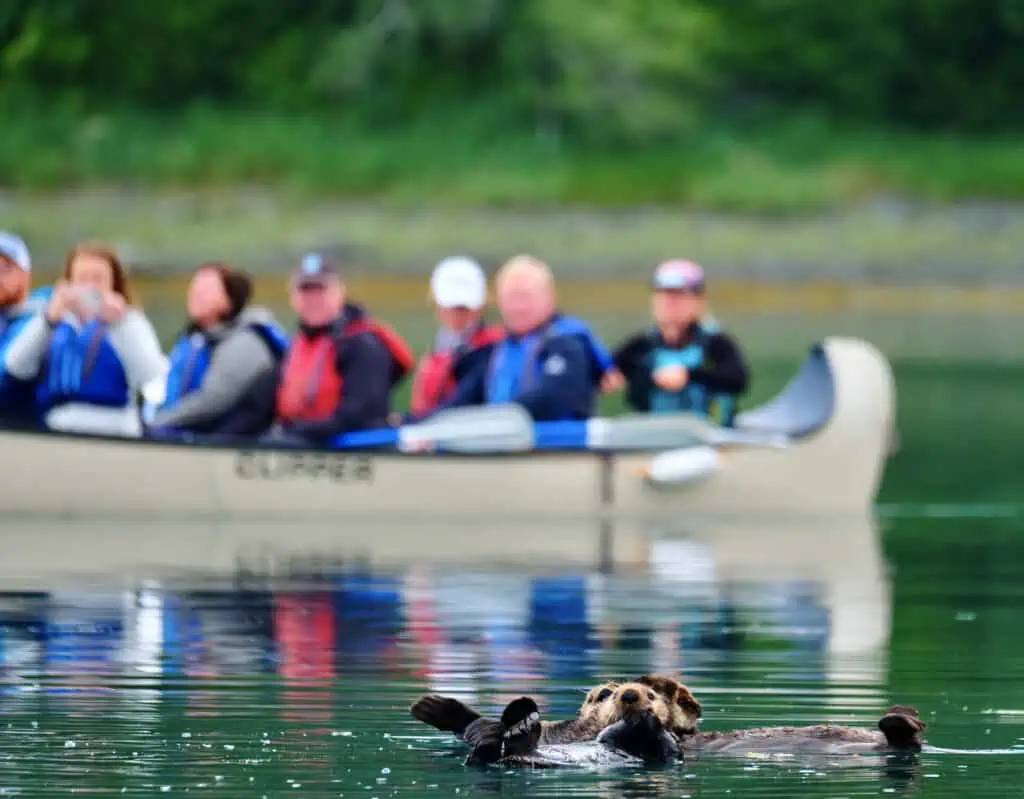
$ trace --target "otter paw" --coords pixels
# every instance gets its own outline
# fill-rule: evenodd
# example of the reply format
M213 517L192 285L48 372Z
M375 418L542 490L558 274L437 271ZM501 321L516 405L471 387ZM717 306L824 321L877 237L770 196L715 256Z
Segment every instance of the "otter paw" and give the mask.
M919 733L926 729L927 725L918 718L916 709L912 707L895 705L882 718L878 724L878 728L883 732L889 745L896 747L916 747L920 745Z

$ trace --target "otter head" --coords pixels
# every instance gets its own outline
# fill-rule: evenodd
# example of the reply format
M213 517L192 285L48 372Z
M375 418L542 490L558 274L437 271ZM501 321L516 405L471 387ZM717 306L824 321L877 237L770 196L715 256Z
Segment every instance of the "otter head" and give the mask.
M593 712L596 718L604 727L622 720L631 721L646 719L656 719L667 730L672 722L672 711L666 698L651 687L638 681L632 681L619 684L612 689L603 689L595 696L601 697L605 690L613 691L602 702L599 698L595 703L596 708Z
M628 682L616 686L611 696L597 706L596 716L603 728L597 740L603 743L648 761L665 762L678 756L679 748L678 739L672 731L674 712L666 698L651 687L639 682Z
M603 718L605 708L614 696L618 683L610 681L594 687L589 691L577 714L579 719L587 721Z
M650 689L663 698L668 707L669 720L665 727L679 737L695 734L702 714L702 706L686 686L674 678L661 675L647 675L639 678L636 682Z

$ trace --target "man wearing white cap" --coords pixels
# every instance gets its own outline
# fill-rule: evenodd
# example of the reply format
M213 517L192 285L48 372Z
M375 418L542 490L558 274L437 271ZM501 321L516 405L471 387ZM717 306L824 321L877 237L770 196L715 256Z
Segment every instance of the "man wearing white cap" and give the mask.
M44 309L49 299L50 289L40 289L31 293L31 261L29 251L24 241L12 233L0 231L0 418L7 422L20 422L32 420L35 412L34 382L18 380L3 370L4 356L8 347L36 312Z
M463 256L454 256L443 259L435 268L430 279L431 292L440 326L431 351L421 357L413 381L409 411L415 416L427 415L452 396L459 376L465 371L476 355L502 337L501 327L484 324L483 316L487 297L487 280L483 270L475 260Z
M720 424L731 425L737 397L746 391L748 383L748 369L742 353L734 340L705 318L706 313L704 273L700 266L688 260L675 259L664 262L656 269L652 284L652 314L655 324L651 329L629 337L615 352L613 361L626 379L628 404L636 411L656 413L690 411L711 417Z

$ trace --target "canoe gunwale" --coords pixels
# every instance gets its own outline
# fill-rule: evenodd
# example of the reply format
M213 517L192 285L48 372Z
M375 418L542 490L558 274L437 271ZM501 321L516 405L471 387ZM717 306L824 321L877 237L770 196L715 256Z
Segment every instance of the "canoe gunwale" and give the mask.
M789 381L776 395L760 405L737 415L736 425L738 429L769 433L780 433L797 440L814 435L827 425L835 410L835 379L824 346L816 342ZM610 453L574 448L550 448L495 452L401 452L389 447L356 447L334 448L329 447L278 445L247 438L235 440L196 438L131 438L122 436L47 430L20 425L7 427L0 419L0 432L7 434L41 436L51 439L156 447L182 447L193 449L266 452L371 455L375 457L396 456L403 458L517 458L574 454L606 457ZM619 447L614 454L628 454L648 452L648 446L633 448Z

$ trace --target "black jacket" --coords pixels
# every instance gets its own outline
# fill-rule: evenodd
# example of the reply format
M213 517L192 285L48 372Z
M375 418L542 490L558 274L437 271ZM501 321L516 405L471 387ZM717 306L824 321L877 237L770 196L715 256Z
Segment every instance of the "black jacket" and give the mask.
M689 371L689 380L714 392L739 396L747 390L749 382L749 369L737 344L729 335L722 332L705 333L705 358L702 365ZM614 362L627 381L626 399L631 408L640 412L650 411L650 397L653 387L651 353L664 344L658 331L644 331L627 338L616 350L613 355ZM690 344L700 330L696 324L690 327L678 348L684 348Z

